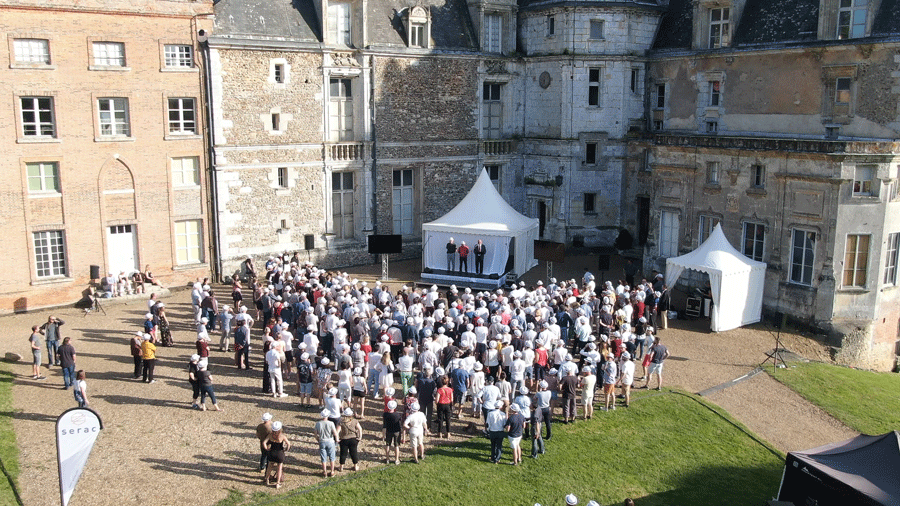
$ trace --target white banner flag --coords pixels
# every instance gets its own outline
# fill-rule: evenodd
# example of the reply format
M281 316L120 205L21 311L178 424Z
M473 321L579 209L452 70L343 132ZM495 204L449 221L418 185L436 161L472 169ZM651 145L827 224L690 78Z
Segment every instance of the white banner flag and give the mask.
M96 439L103 427L102 422L96 412L87 408L72 408L60 415L56 424L56 431L61 500L62 506L66 506L73 493Z

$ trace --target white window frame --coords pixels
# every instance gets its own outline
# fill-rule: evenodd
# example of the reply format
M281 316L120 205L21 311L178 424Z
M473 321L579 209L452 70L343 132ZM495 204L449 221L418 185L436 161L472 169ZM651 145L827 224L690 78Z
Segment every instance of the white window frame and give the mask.
M175 222L175 241L176 265L186 265L199 264L203 262L203 250L202 221L198 219L182 220Z
M332 231L335 235L335 239L351 239L355 237L355 172L332 172ZM349 179L349 188L347 183Z
M398 169L393 171L392 176L392 211L393 233L406 236L415 235L416 215L416 175L414 169ZM400 185L397 184L398 172L400 179Z
M678 212L662 210L660 213L660 233L659 252L660 256L665 258L677 256L680 236L680 215Z
M876 190L876 177L877 167L873 165L857 165L854 169L854 177L852 191L853 197L866 196L873 196L877 195Z
M798 228L793 228L791 232L791 241L790 268L788 272L788 277L789 283L807 286L812 286L815 264L817 232L808 229ZM803 244L798 246L797 241L803 241ZM799 267L800 271L796 272Z
M602 102L601 98L602 94L601 83L602 81L603 71L602 67L588 67L588 94L587 105L590 107L599 107Z
M192 97L167 97L167 133L170 135L198 135L199 129L196 104L197 100ZM186 118L188 112L190 112L193 119ZM186 107L189 103L190 107ZM173 113L175 116L173 120Z
M766 233L766 227L764 223L750 222L744 222L742 234L742 254L756 261L763 261L765 253Z
M716 185L720 185L721 175L721 165L719 161L707 161L706 166L706 184Z
M354 112L353 89L355 83L353 79L344 77L331 77L329 83L329 138L331 142L343 142L355 140L354 125Z
M278 167L276 170L276 178L277 176L276 184L278 188L289 188L289 169L286 167Z
M36 194L40 193L44 194L59 193L61 192L59 169L59 162L26 162L25 164L28 192L30 194ZM40 188L32 188L32 182L37 182ZM32 175L32 168L37 169L37 174Z
M708 81L709 91L709 97L708 106L712 108L720 107L721 103L722 96L721 89L721 81L719 80Z
M701 214L699 217L698 240L698 246L708 239L717 224L721 224L721 218L716 216Z
M730 8L726 7L709 8L709 49L716 49L730 46Z
M352 47L352 4L349 2L330 2L328 5L328 10L329 36L331 44L342 45L348 47Z
M193 46L186 44L164 44L163 52L164 58L164 67L168 69L191 69L195 67L194 60L194 53Z
M503 132L503 83L491 82L484 82L482 88L482 128L483 138L488 139L498 139L502 138Z
M846 288L866 288L868 273L869 253L871 242L871 234L848 234L846 237L845 247L844 264L842 272L842 286Z
M837 25L836 39L842 40L865 37L866 35L868 6L873 0L838 0Z
M126 64L125 44L123 42L107 41L94 41L92 44L92 58L93 66L100 67L125 68Z
M503 53L503 15L500 13L485 13L484 18L484 44L483 51L489 53Z
M885 285L897 286L898 260L898 255L900 255L900 233L894 233L888 234L885 261L885 269L883 281Z
M22 136L26 138L39 138L48 139L57 137L55 118L54 97L40 96L19 96ZM32 115L33 120L29 122L26 118L26 114ZM28 134L30 128L33 133Z
M51 59L48 39L26 38L15 38L13 41L13 64L46 66L51 64Z
M765 165L761 164L751 164L751 171L750 175L751 179L751 187L760 189L765 188L766 178L766 169Z
M410 47L427 48L426 33L426 23L416 22L410 22L410 41L409 43Z
M36 277L42 279L67 277L67 259L65 243L65 234L63 230L46 230L44 231L37 231L32 233L32 242L34 250L35 273Z
M122 97L105 97L97 99L98 135L101 137L131 137L129 103L128 98Z
M601 19L590 19L589 22L588 36L589 40L605 40L605 20Z
M187 156L183 157L171 157L170 163L172 174L173 187L195 187L200 185L200 178L199 157L195 156Z

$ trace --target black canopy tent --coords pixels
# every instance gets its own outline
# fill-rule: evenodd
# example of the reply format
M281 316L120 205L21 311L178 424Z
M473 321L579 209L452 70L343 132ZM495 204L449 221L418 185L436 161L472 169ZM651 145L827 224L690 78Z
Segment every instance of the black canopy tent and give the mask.
M778 499L799 505L836 506L861 505L870 506L900 506L900 433L894 431L878 436L861 435L845 441L830 444L804 451L788 453Z

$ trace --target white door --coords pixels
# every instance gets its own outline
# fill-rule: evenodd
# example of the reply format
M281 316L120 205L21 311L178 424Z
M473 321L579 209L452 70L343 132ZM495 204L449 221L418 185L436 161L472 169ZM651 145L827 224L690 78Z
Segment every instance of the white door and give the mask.
M108 271L116 275L123 271L129 275L138 269L137 262L136 243L136 239L133 225L118 225L109 227L107 240L108 250L109 267Z

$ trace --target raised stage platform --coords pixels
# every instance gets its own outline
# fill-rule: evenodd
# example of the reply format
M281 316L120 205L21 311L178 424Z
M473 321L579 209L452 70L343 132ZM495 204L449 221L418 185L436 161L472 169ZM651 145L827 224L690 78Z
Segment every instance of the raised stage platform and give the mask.
M435 269L431 269L430 272L422 272L421 277L424 282L445 286L455 285L459 288L468 287L479 289L496 289L506 285L506 273L495 278L488 275Z

